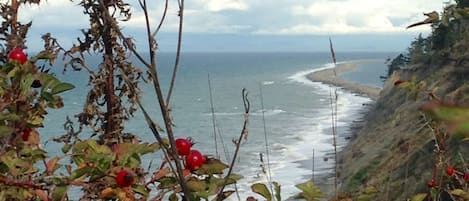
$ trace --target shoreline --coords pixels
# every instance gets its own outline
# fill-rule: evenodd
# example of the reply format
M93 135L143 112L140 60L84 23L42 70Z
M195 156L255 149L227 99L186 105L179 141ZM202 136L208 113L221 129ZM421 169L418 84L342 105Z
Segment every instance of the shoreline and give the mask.
M354 71L361 64L365 63L367 61L352 61L338 64L333 68L326 69L310 73L306 75L307 79L313 82L320 82L327 85L332 85L338 87L353 94L357 94L369 98L374 102L379 98L381 88L371 86L350 81L345 80L339 77L341 74ZM348 131L337 137L342 138L343 145L338 148L338 158L341 154L345 149L348 143L355 138L357 134L365 124L364 118L369 110L371 105L365 104L360 111L357 119L346 126ZM316 175L314 182L321 190L327 198L334 194L334 167L329 167L321 171L331 171L329 172ZM312 169L310 160L297 161L301 166L308 169ZM326 156L332 157L335 154L331 151L326 153ZM341 166L341 162L340 158L336 165ZM339 186L342 184L339 181Z
M359 95L365 96L375 101L379 96L381 89L382 88L374 87L354 82L345 80L339 77L344 73L353 71L362 63L367 61L351 61L344 63L339 63L333 68L326 69L310 73L310 74L306 75L306 78L313 82L320 82L325 84L332 85L339 87L343 89Z

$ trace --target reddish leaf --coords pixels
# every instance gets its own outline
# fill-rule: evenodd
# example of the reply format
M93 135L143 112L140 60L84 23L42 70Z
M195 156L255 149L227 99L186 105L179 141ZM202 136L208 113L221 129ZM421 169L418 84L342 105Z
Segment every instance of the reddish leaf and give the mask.
M51 174L58 168L57 166L58 162L60 159L59 157L55 157L51 159L46 163L46 172L50 174Z

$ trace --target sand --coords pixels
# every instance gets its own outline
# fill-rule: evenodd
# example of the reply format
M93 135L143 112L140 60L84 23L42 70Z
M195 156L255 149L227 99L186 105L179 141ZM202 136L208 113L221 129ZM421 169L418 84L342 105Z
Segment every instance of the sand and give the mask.
M340 87L344 89L370 98L373 100L377 100L381 89L377 87L370 86L341 79L340 76L343 73L347 72L354 71L358 65L364 61L353 61L355 62L350 62L338 64L335 68L327 69L311 73L307 75L307 78L315 82L320 82Z

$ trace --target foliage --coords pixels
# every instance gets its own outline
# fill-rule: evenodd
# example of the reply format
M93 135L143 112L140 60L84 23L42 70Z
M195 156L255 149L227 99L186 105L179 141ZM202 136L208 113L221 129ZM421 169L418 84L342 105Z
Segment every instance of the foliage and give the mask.
M469 110L468 108L446 103L436 102L432 102L421 105L421 109L432 117L436 121L442 122L446 124L449 132L456 135L460 136L463 138L469 138Z
M388 67L387 74L386 78L389 77L396 71L403 68L404 67L409 63L409 57L401 53L395 58L391 60L392 59L388 59L386 63L387 63Z
M308 201L316 201L322 199L320 198L324 198L324 194L320 191L318 187L316 187L314 183L312 181L308 181L308 182L301 184L297 184L296 187L302 191L299 195L298 197L302 199L304 199Z
M415 40L411 42L410 46L408 49L408 60L410 64L423 63L425 63L428 58L428 56L430 53L430 46L429 42L427 38L422 37L422 34L419 34L417 38L415 38Z
M272 182L273 187L273 192L271 192L267 186L268 185L266 185L262 183L256 183L252 185L251 186L252 191L260 195L268 201L276 200L279 201L281 200L281 190L280 185L276 182Z
M0 40L6 44L0 44L2 50L0 56L0 142L0 200L67 200L69 191L73 187L81 188L82 200L145 200L149 199L192 200L206 199L210 196L221 194L220 198L225 198L233 194L232 190L223 191L225 186L236 183L242 176L229 172L225 176L225 171L229 166L217 159L205 156L206 162L198 169L191 172L184 168L185 156L179 156L175 148L169 113L169 94L167 101L162 100L161 88L159 85L154 54L156 47L155 33L149 34L151 61L147 62L136 50L132 40L121 32L118 21L131 19L130 5L121 0L109 2L97 0L79 2L85 13L89 17L90 27L82 30L84 37L66 51L51 34L43 34L44 50L28 59L24 64L7 59L8 52L16 48L24 49L28 29L33 23L22 24L17 21L18 9L22 3L39 4L39 1L13 1L1 4L3 21ZM78 130L72 119L67 119L65 126L67 133L53 140L63 143L62 151L64 155L49 157L47 152L41 148L38 128L43 126L43 121L48 112L48 108L61 108L63 104L60 93L73 89L73 85L60 81L53 75L49 74L46 66L37 66L38 61L47 61L50 67L60 53L67 62L64 69L83 70L89 73L91 88L86 98L83 112L75 116L78 123ZM139 107L147 114L140 102L140 90L137 84L141 81L152 81L159 98L168 137L164 138L158 133L163 130L146 114L146 119L158 142L139 142L137 133L123 133L125 120L129 119ZM142 167L142 155L153 154L160 150L166 156L159 169L146 171ZM103 62L97 66L88 66L84 55L88 53L102 54ZM132 53L147 67L147 74L150 79L144 79L144 73L129 59ZM140 5L147 15L146 2L141 0ZM183 1L180 1L180 16L182 24ZM243 100L247 103L247 93L243 92ZM241 140L248 132L244 127ZM154 198L150 198L151 190L155 191ZM79 134L86 133L85 139ZM245 113L249 113L248 106Z

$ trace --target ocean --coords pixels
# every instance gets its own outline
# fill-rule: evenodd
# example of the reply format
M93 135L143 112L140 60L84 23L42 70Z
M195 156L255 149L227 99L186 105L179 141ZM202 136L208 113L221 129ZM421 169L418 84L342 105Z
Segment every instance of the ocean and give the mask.
M327 153L333 152L331 127L330 86L307 80L305 75L319 69L333 67L329 53L183 53L180 67L171 103L175 127L176 137L191 137L196 143L193 148L198 149L204 154L214 156L219 155L222 161L229 163L234 150L232 140L240 135L244 119L241 89L246 87L251 105L248 139L242 143L239 158L236 163L234 172L245 177L236 185L242 201L248 196L255 196L250 189L250 185L257 182L267 182L261 166L260 154L264 154L264 165L267 166L263 118L264 113L269 152L270 166L273 181L277 181L281 186L283 199L293 196L299 192L294 185L308 180L313 174L313 170L302 165L305 161L312 161L314 149L314 175L331 173L334 162ZM58 110L50 110L45 122L45 127L39 130L44 139L64 134L63 125L67 116L71 117L81 111L86 97L88 75L83 72L69 72L62 74L62 66L58 64L53 70L62 80L73 83L77 88L63 94L65 107ZM356 71L343 74L341 78L374 86L382 86L380 75L386 74L385 58L396 56L396 53L346 53L336 52L338 62L361 60L367 61L359 65ZM345 138L350 132L347 126L356 119L366 104L372 102L369 98L358 96L347 91L339 89L338 110L339 146L344 146L346 142ZM154 142L155 140L142 115L138 112L134 118L126 123L126 131L137 134L142 141ZM158 53L158 60L160 77L163 87L167 89L175 54L171 53ZM143 95L143 103L158 123L163 126L152 86L142 82ZM218 142L215 147L208 83L208 74L210 76ZM50 156L61 155L59 145L53 142L47 142L45 146ZM157 168L162 157L159 153L144 158L144 168L153 160L153 168ZM99 57L90 57L90 67L99 63ZM263 92L264 111L261 106L261 87Z

